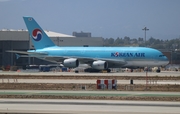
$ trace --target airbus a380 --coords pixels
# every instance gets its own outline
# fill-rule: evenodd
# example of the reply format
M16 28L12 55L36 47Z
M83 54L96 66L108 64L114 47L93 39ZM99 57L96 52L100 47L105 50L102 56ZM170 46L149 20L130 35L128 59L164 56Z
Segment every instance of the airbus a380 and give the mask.
M35 57L41 59L57 63L61 63L66 67L75 68L79 66L79 64L86 64L90 65L92 69L103 70L105 69L110 72L109 68L122 68L120 67L129 68L150 67L158 66L163 66L168 65L169 61L166 56L162 54L163 53L155 49L144 47L60 47L55 45L54 43L47 35L34 19L33 17L23 17L32 41L34 45L35 49L36 50L28 50L27 52L15 51L11 51L11 52L23 54L27 54L31 57Z

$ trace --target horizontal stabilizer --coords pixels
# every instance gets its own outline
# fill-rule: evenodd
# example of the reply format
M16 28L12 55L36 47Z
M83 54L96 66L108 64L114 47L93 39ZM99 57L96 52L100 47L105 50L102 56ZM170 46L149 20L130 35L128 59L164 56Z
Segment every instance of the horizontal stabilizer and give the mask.
M20 55L18 54L16 54L16 59L19 59Z

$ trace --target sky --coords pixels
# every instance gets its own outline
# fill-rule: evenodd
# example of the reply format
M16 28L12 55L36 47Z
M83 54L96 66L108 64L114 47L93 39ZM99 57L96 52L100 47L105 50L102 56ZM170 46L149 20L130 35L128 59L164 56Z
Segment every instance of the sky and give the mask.
M141 30L146 26L150 31L146 31L146 38L148 39L151 37L158 39L164 39L162 40L180 38L180 0L0 0L0 29L27 29L25 25L22 16L32 16L39 24L42 28L48 30L65 34L72 35L72 32L92 32L92 37L115 38L119 37L123 39L126 35L131 38L144 38L145 34L145 31Z

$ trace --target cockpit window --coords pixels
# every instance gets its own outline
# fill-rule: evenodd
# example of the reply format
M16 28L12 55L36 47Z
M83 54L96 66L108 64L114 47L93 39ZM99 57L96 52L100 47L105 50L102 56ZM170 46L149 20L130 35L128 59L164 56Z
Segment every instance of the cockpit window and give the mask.
M159 55L159 57L164 57L166 55Z

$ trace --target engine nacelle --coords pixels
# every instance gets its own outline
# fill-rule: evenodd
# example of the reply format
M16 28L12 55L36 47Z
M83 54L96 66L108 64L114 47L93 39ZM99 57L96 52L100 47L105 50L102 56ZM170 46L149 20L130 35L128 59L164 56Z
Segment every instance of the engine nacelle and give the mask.
M74 68L79 66L79 60L74 58L69 58L71 59L66 59L63 61L63 65L66 67Z
M95 61L93 62L91 67L95 69L101 70L109 68L108 67L108 63L105 61Z

